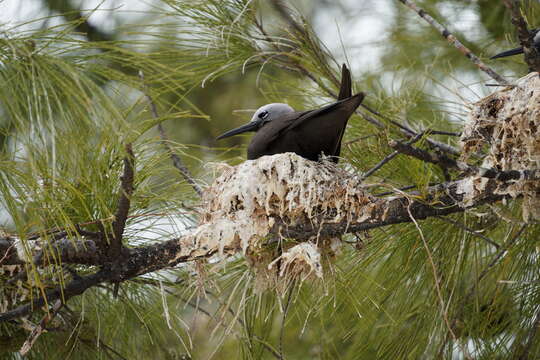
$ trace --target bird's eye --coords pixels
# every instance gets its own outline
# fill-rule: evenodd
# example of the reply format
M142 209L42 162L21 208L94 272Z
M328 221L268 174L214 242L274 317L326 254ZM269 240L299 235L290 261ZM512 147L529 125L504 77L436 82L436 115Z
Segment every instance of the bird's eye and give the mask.
M258 114L258 116L260 119L264 119L268 117L269 114L268 111L262 111L262 112Z

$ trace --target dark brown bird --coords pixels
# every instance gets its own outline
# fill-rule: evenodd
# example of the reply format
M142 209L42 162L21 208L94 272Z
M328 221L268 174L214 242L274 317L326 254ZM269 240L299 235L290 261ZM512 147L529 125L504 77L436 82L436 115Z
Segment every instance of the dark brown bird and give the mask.
M338 97L338 101L318 109L298 112L286 104L280 103L267 104L257 110L249 123L227 132L218 137L218 140L245 132L256 131L248 147L248 160L256 159L262 156L289 152L293 152L307 159L317 161L322 154L331 157L332 161L338 162L341 149L341 143L348 120L362 101L365 95L361 92L351 97L351 80L350 73L347 67L343 65L340 91Z

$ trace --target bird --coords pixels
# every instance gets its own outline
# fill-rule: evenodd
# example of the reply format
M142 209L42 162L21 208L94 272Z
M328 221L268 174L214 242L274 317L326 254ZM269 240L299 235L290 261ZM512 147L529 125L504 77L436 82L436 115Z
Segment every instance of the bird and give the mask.
M289 152L293 152L302 157L314 161L319 161L323 154L337 164L341 150L341 143L348 120L366 96L362 91L352 96L350 71L343 63L340 90L338 97L338 101L317 109L302 111L295 111L289 104L279 103L273 103L262 106L254 114L250 122L237 128L230 130L219 136L218 140L246 132L256 132L247 148L247 160L253 160L266 155L271 155Z
M490 59L494 59L506 57L524 53L523 47L519 47L513 49L502 52L491 57ZM534 47L540 52L540 28L536 28L531 30L531 34L533 34L534 35L533 42Z

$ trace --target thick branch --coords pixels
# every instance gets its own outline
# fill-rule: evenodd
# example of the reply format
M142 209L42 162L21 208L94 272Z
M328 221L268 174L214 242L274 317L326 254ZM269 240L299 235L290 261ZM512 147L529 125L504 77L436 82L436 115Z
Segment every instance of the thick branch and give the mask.
M292 226L283 222L280 218L275 218L276 222L271 231L302 241L317 236L336 236L401 223L411 222L412 218L419 220L463 211L467 209L460 204L464 196L460 189L462 184L468 179L437 185L429 189L427 197L422 200L418 200L418 194L414 194L404 196L374 200L371 216L363 221L350 223L345 220L337 223L328 223L328 214L319 218ZM73 280L62 290L58 288L47 291L47 301L53 301L59 299L67 300L71 297L81 294L87 289L103 282L122 282L137 276L174 266L180 263L191 261L201 258L208 258L219 252L218 245L197 251L195 256L190 252L183 251L184 238L177 238L155 244L128 250L123 261L110 263L97 273ZM45 304L45 298L38 298L31 302L0 315L0 322L5 321L26 315ZM475 197L475 201L469 207L477 206L486 203L492 203L502 199L504 195L495 195L492 190L497 186L502 186L496 180L490 179L483 194ZM239 249L223 249L234 252Z
M413 199L409 195L382 199L376 202L372 217L359 223L349 223L345 221L337 223L325 223L320 226L312 222L281 229L284 235L300 240L306 240L314 236L337 236L347 233L353 233L400 223L407 223L412 221L411 216L416 220L420 220L465 211L465 207L460 204L464 197L460 190L463 180L440 184L431 188L426 198L422 200ZM483 195L476 198L474 204L468 207L475 207L487 203L493 203L500 200L505 196L492 194L496 184L495 180L490 180ZM274 228L278 228L283 225L278 223ZM410 206L410 214L407 210ZM416 193L411 195L420 195Z
M102 270L96 273L73 281L64 288L56 288L46 292L47 301L53 301L59 299L64 299L63 303L73 296L80 295L89 288L108 280L108 273ZM32 301L13 310L0 314L0 322L6 321L28 315L42 306L46 303L44 298L40 297Z
M54 263L88 265L101 265L104 261L104 256L93 240L81 240L65 238L54 242L52 245L43 244L47 249L48 252L54 252L55 256L49 257L43 255L43 250L39 250L38 254L32 257L30 256L34 265L42 267L51 265L53 259ZM16 250L16 240L11 238L0 239L0 260L4 257L4 261L0 261L0 265L20 265L31 261L24 256L20 256ZM29 244L30 248L35 247L39 243L33 242Z

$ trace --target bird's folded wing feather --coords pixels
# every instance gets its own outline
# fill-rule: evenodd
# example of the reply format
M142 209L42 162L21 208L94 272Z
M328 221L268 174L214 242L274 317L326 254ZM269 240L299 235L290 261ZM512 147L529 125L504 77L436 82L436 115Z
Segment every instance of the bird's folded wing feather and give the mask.
M351 113L357 108L362 101L365 95L364 93L359 93L355 95L346 99L327 105L319 109L307 111L296 120L297 121L292 122L286 130L289 131L316 117L323 115L339 108L340 107L346 108L350 108Z

